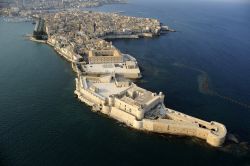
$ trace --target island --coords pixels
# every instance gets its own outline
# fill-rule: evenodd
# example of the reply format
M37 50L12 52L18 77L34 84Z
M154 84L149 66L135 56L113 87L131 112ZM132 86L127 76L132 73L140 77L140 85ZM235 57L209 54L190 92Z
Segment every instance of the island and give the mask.
M44 13L36 15L37 20L32 39L44 42L53 47L58 53L72 64L72 68L76 73L75 84L76 88L74 93L80 101L90 106L93 111L102 113L119 121L134 129L142 131L147 131L157 133L178 135L196 137L205 140L210 145L216 147L222 146L226 138L227 130L223 124L214 121L208 122L185 114L166 107L164 104L165 95L161 92L157 93L151 92L136 85L133 80L143 77L142 76L137 60L133 56L123 53L113 45L105 39L116 38L128 38L155 37L173 30L166 26L156 19L125 16L115 13L107 13L77 10L72 11L63 11L51 13Z

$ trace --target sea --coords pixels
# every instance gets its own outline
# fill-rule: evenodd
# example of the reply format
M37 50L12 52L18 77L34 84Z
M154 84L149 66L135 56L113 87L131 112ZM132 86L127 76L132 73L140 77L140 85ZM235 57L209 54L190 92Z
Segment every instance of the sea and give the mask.
M152 38L111 40L113 44L123 52L133 55L137 59L142 71L143 78L135 82L140 86L155 92L162 92L166 95L165 102L166 106L184 113L209 121L217 121L226 125L229 137L224 146L219 148L208 146L205 141L195 138L147 133L134 130L104 115L92 112L89 107L77 100L74 95L76 74L72 70L70 64L62 58L48 45L28 41L25 35L31 33L34 27L30 22L14 23L7 23L0 17L0 165L7 166L58 166L109 165L129 166L136 165L151 165L234 166L250 166L250 24L250 1L240 0L130 0L128 4L122 4L108 5L87 10L106 12L118 12L125 15L143 17L156 18L176 31Z

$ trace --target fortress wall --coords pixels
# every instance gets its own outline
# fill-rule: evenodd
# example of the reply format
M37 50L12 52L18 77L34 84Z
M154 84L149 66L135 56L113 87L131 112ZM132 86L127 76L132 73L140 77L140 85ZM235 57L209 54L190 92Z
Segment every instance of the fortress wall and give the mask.
M143 127L143 121L140 121L134 120L133 127L137 129L142 129Z
M78 90L75 90L74 92L78 97L79 100L85 103L90 106L93 106L94 104L94 103L86 99L86 98L82 96Z
M139 115L138 114L138 112L142 112L138 110L137 106L133 106L128 104L121 100L117 98L115 98L114 101L114 105L115 107L125 111L135 116ZM140 119L142 117L136 117Z
M78 94L78 99L83 102L90 106L94 106L92 105L96 104L88 100L87 99L76 92L77 96Z
M179 123L173 122L170 120L160 120L162 121L157 120L152 122L153 124L153 131L159 133L165 133L177 135L183 135L192 136L196 136L197 132L197 130L195 126L192 126L185 123Z
M111 110L110 106L103 105L101 111L103 113L107 115L110 115Z
M76 90L79 91L79 79L77 78L75 78Z
M134 121L137 119L132 115L130 114L120 110L114 107L111 108L110 116L120 121L125 123L130 126L133 126L134 125Z
M133 69L129 69L129 70L125 72L125 70L122 71L124 72L119 73L118 71L117 73L124 76L125 78L136 79L141 77L139 69L138 71L130 71Z
M197 124L198 126L201 125L210 130L215 129L217 129L216 125L210 125L212 124L208 122L194 117L175 111L170 112L172 113L168 113L168 115L172 120L181 121Z
M87 89L88 87L87 81L85 77L84 77L80 79L80 83L82 88Z
M206 139L208 135L209 131L204 129L200 129L195 126L193 126L189 124L183 123L173 122L170 120L145 120L147 119L143 120L143 129L159 133L163 133L170 134L179 135L194 136L198 137L202 139Z
M75 92L80 100L90 105L97 104L102 104L102 108L101 112L108 115L117 120L137 129L159 133L163 133L176 135L191 136L197 137L205 140L209 144L216 147L220 146L224 143L226 135L226 128L222 124L215 122L208 123L211 127L215 126L219 129L217 131L213 131L209 129L200 127L197 123L193 123L189 121L192 117L188 116L188 120L186 118L185 122L184 118L176 117L181 119L178 120L166 119L149 120L151 119L144 119L141 121L137 120L135 116L129 113L122 110L116 106L120 105L118 101L123 102L115 98L116 102L115 101L116 105L115 107L103 105L104 101L99 98L87 90L81 88L80 93L78 89ZM199 119L194 118L196 122L196 119L199 123L204 121L198 121ZM182 119L183 121L179 120ZM78 81L78 79L75 80ZM175 114L178 115L180 114Z
M150 110L155 107L158 103L162 102L162 100L161 96L156 96L151 100L146 103L146 105L147 105L145 109L144 107L144 112L146 112Z
M218 133L212 133L214 132L208 129L202 128L201 128L198 126L191 124L187 122L176 121L165 119L153 120L147 119L143 119L143 124L142 129L145 130L154 132L159 133L163 133L176 135L191 136L198 137L198 138L206 140L207 143L211 145L216 147L220 146L224 143L226 134L226 132L225 131L225 135L220 136L220 134Z
M72 59L73 56L72 55L74 54L73 50L70 50L72 49L68 46L69 47L61 48L60 47L60 51L64 54L63 55L70 59Z
M79 83L78 85L77 85L79 89L79 85L80 83L80 85L81 87L79 91L88 98L90 99L97 104L103 104L101 103L105 102L105 98L99 95L100 94L95 94L95 93L85 89L85 88L87 88L82 86L87 86L86 79L82 79L78 80L78 82Z
M193 135L199 138L204 139L206 140L208 136L211 131L207 129L199 128L198 129L197 127L196 132L197 130L196 135Z
M143 121L143 129L149 131L153 131L154 129L154 124L152 120L146 119L141 120Z
M213 146L218 147L222 145L224 143L226 136L222 137L217 137L219 136L212 134L214 133L209 133L207 138L206 141L207 143Z
M224 143L226 136L227 130L225 126L224 125L217 122L212 121L211 123L214 125L216 125L218 127L218 131L216 132L212 131L209 133L206 142L207 140L207 143L213 146L220 146Z
M82 94L92 101L96 104L101 104L105 101L103 100L95 95L95 94L90 92L87 90L81 88L80 91L81 95Z
M203 139L207 139L207 141L208 143L210 139L210 143L208 144L214 144L213 146L217 145L218 146L224 143L224 142L226 135L227 132L225 126L219 123L215 122L208 122L183 114L186 116L174 116L178 118L174 118L173 120L177 120L183 122L188 122L194 124L192 125L197 125L197 132L195 136Z
M215 122L207 122L184 114L167 108L167 114L171 119L159 119L155 120L147 119L137 120L140 112L140 114L145 112L137 107L131 104L131 105L119 99L114 97L110 98L109 105L105 105L105 97L104 99L93 92L92 92L81 87L80 86L83 80L76 79L76 89L75 94L77 94L79 99L87 104L91 106L98 104L102 105L101 112L108 115L117 120L126 124L127 125L136 129L154 132L159 133L163 133L176 135L191 136L206 140L207 143L211 145L216 147L220 146L224 143L227 132L225 126L219 123ZM153 106L164 98L160 96L156 96L153 100L149 102ZM135 115L129 112L130 108Z

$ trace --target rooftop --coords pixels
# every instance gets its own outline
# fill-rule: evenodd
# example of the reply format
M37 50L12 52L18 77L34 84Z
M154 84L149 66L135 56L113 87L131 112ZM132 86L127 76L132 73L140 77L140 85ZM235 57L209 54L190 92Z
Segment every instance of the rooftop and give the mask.
M136 86L134 86L127 90L128 94L127 95L122 97L121 100L123 100L123 101L128 103L132 105L141 106L143 106L144 105L155 97L155 93L153 93L151 92Z
M112 95L119 94L120 94L126 91L131 87L129 86L117 86L116 80L113 76L109 75L105 76L99 77L86 77L87 88L88 87L90 89L95 89L97 93L104 97L108 97Z

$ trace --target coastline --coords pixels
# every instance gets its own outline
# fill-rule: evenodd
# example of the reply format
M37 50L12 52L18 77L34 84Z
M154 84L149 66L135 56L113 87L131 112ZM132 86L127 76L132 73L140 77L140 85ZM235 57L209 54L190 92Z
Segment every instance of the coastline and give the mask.
M222 123L228 128L228 134L225 142L222 147L216 148L210 146L203 140L195 137L183 136L177 136L170 134L159 134L148 131L137 130L102 113L95 111L88 105L80 101L74 93L76 73L72 71L71 64L49 46L41 43L30 41L24 34L32 34L35 24L30 22L10 23L1 20L1 75L2 109L1 124L2 160L2 165L45 165L52 166L59 165L66 166L72 163L76 165L115 165L121 163L132 166L141 164L148 165L155 165L166 163L181 166L186 164L207 166L214 165L222 165L233 166L238 165L247 166L250 155L250 109L220 97L215 94L203 93L199 92L199 79L202 73L183 67L178 67L173 64L177 63L206 72L208 77L208 86L210 90L224 96L239 100L247 104L250 100L248 73L250 67L247 63L249 50L245 47L250 44L248 38L248 15L243 15L246 11L237 9L246 9L246 5L231 5L230 10L226 10L230 5L226 2L216 7L210 2L204 5L203 3L195 4L196 8L190 3L182 6L178 3L165 1L160 4L152 1L145 3L141 0L136 2L129 1L130 5L106 5L97 9L88 9L95 11L111 12L116 11L125 11L120 15L125 15L158 18L162 22L176 29L177 33L169 33L153 38L107 40L124 53L128 53L136 58L143 77L135 82L138 86L157 92L162 91L166 96L165 103L167 107L207 121L214 120ZM208 22L213 23L226 30L221 36L222 28L204 25L204 19ZM159 153L169 157L159 157ZM109 160L111 154L117 155ZM127 160L123 160L123 156L127 156ZM100 160L93 160L99 156Z
M63 53L61 50L56 48L52 43L48 42L49 41L35 39L35 38L31 36L27 36L28 38L28 40L39 43L43 44L47 44L48 46L52 47L54 51L56 51L58 55L59 55L69 62L73 63L74 61L70 58L69 58L67 54Z
M96 105L95 101L92 100L92 95L96 97L100 94L89 93L87 89L83 90L79 84L79 80L81 76L76 77L76 89L74 93L78 98L82 102L86 104L91 107L93 112L99 112L105 114L110 117L119 121L134 129L146 132L150 132L175 135L196 137L205 140L209 144L215 147L219 147L224 143L226 136L227 131L224 125L214 121L208 122L199 119L182 113L168 108L166 108L164 104L162 106L163 110L170 119L160 119L156 120L146 119L139 120L132 115L118 109L112 105L103 105L102 108ZM34 40L31 36L30 40L36 42L45 43L54 48L54 49L59 55L63 57L68 61L72 63L72 68L79 76L79 71L74 68L73 54L68 54L59 48L56 47L50 40L44 41ZM164 100L164 95L161 99L162 103ZM197 127L197 123L199 124Z
M102 84L102 77L84 76L78 76L75 81L76 83L76 89L74 93L78 98L82 102L86 104L91 107L93 112L99 112L108 116L124 124L129 127L140 131L156 133L183 136L196 137L200 139L204 140L210 145L214 147L218 147L222 146L226 138L227 128L222 124L214 121L208 122L165 107L164 102L164 96L160 91L159 95L148 91L144 89L139 87L135 84L128 86L124 93L122 92L115 96L116 92L112 95L107 98L104 97L100 94L91 90L92 86L89 82L93 79L97 81L94 85L98 86L99 83ZM123 97L128 98L126 92L126 91L130 93L130 91L135 92L137 88L141 93L151 93L154 97L150 100L150 104L144 108L154 106L154 103L159 103L155 109L146 113L142 110L137 110L131 105L127 104ZM126 111L126 105L129 110L131 111ZM117 88L113 90L117 92ZM100 90L103 91L104 89Z
M77 73L77 78L75 79L76 87L75 93L80 101L92 107L93 111L105 114L135 129L157 133L178 135L196 137L205 140L210 145L216 147L222 146L225 140L227 132L226 128L224 125L214 121L208 122L179 112L166 107L164 104L164 99L165 95L161 92L158 94L148 91L127 80L123 80L119 81L119 78L116 78L117 71L107 70L108 67L103 66L103 71L99 71L95 76L89 76L94 72L94 63L101 63L102 64L109 63L109 65L116 63L117 67L119 68L118 62L112 61L97 61L92 64L92 60L90 63L91 70L88 70L79 68L78 64L88 63L86 61L80 62L79 56L78 52L74 50L74 44L65 45L64 42L67 39L48 35L47 41L41 41L34 39L31 36L30 40L50 45L57 53L68 61L72 63L72 69ZM131 34L113 32L115 35L107 35L97 38L99 40L96 43L90 40L92 45L88 46L86 49L93 50L97 47L98 49L98 43L103 43L108 42L104 39L137 39L147 37L151 38L163 34L160 32L174 31L165 26L160 25L153 31L141 31L141 34L137 31L131 31ZM108 48L114 51L115 46L114 47L111 42ZM50 28L46 26L46 33L49 34ZM101 57L101 52L99 52L97 57ZM89 54L89 52L85 50L85 55ZM122 74L124 78L130 78ZM134 97L138 95L138 100ZM138 62L135 61L135 67ZM87 56L93 57L92 54ZM160 23L156 19L155 22ZM107 56L107 52L103 54ZM125 93L130 90L132 92ZM88 68L85 65L84 68ZM83 69L83 73L80 71Z

